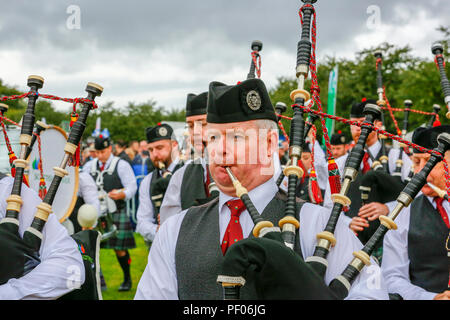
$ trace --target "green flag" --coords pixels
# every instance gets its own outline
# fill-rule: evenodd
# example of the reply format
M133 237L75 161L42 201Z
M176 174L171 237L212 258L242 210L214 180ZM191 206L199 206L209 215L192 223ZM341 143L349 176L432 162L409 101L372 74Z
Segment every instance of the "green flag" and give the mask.
M329 79L328 92L328 100L327 113L331 115L335 115L336 107L337 88L338 78L338 66L336 65L334 69L330 71ZM331 119L326 118L326 125L328 132L330 136L334 133L334 121Z

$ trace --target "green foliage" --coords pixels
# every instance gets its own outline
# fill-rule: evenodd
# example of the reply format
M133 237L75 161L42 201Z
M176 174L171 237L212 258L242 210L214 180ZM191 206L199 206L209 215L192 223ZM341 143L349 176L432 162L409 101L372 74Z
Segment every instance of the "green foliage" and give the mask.
M145 139L145 129L150 126L153 126L164 120L169 121L185 121L185 111L174 110L169 112L160 107L155 107L156 102L152 100L141 104L130 103L124 108L114 108L111 102L99 108L91 113L88 119L84 137L90 136L95 128L96 118L101 117L101 128L108 128L111 136L115 140L121 139L125 141L140 140Z

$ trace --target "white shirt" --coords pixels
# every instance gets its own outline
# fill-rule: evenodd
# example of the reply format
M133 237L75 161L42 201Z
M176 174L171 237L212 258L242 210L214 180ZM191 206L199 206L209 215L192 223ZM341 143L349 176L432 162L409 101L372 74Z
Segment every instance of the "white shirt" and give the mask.
M418 286L414 285L410 282L409 271L410 262L408 254L408 235L410 220L410 210L411 206L403 209L397 217L395 221L399 229L388 231L384 237L383 248L382 271L385 278L389 293L397 293L401 295L404 300L432 300L438 293L429 292ZM443 206L449 216L450 210L450 205L448 201L443 201ZM396 206L397 201L386 204L391 211ZM431 204L436 208L436 204L432 197L426 197Z
M406 178L407 178L410 172L412 164L412 161L408 155L404 152L402 154L402 160L403 162L401 172L401 177L404 182ZM391 174L395 172L396 166L396 162L398 159L398 157L400 150L399 148L392 148L389 153L389 170Z
M120 159L117 164L117 172L120 180L124 188L123 192L125 193L125 200L131 199L137 191L137 184L134 172L131 166L127 161ZM92 166L96 163L95 159L86 163L83 167L83 172L90 174ZM114 157L111 153L105 165L104 170L108 169ZM101 163L98 164L101 165Z
M181 224L187 211L187 209L179 214L171 217L160 228L149 252L148 263L138 285L135 299L165 299L174 300L178 299L178 292L175 259L175 250ZM324 280L328 285L336 276L340 275L352 259L352 252L362 249L362 244L344 224L338 222L335 233L337 243L328 256L329 266ZM328 220L330 212L322 207L311 204L305 203L300 212L300 222L301 228L299 240L302 252L305 257L313 255L316 244L316 234L323 230ZM368 273L368 268L364 269L353 284L347 299L388 299L387 291L379 268L372 259L373 265ZM258 211L261 212L274 197L278 189L274 179L269 180L249 192L249 196ZM231 216L230 212L225 202L233 198L220 192L219 199L219 221L220 239L222 239ZM254 224L247 210L241 212L240 221L244 236L247 237L253 228ZM375 274L377 278L378 290L368 283Z
M322 148L317 140L315 140L314 149L314 166L316 171L317 181L321 190L326 190L326 186L329 184L328 181L328 164L326 155ZM311 150L312 152L312 148L310 145Z
M136 232L140 234L148 241L153 241L156 234L157 229L158 225L157 221L154 217L154 212L152 203L150 197L150 185L152 177L154 171L151 171L142 181L139 188L139 204L136 216L137 218ZM172 171L179 162L179 158L177 158L169 165L168 170ZM170 194L168 188L165 193L165 197ZM184 168L184 166L175 171L174 175L179 171ZM173 175L170 180L169 185L174 177ZM160 217L161 220L161 214Z
M100 203L98 197L97 187L93 178L91 175L85 172L81 171L79 174L79 189L78 194L84 201L87 204L93 205L97 209L97 213L100 214Z
M56 299L65 294L71 291L74 287L69 287L77 280L78 285L84 283L85 277L85 271L83 261L76 242L68 235L67 231L59 222L57 218L54 214L50 214L42 232L43 236L41 247L39 251L41 262L38 266L26 275L18 279L11 279L6 283L0 286L0 300L37 299ZM22 237L24 232L31 224L37 207L42 201L34 190L22 185L22 189L21 196L24 202L19 217L19 232ZM0 220L5 216L7 204L5 200L9 197L13 183L13 178L7 177L0 180Z

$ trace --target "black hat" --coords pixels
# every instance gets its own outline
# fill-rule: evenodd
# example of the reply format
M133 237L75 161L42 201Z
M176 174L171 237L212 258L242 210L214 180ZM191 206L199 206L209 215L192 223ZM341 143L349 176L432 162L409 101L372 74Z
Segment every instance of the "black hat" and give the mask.
M302 152L309 153L311 153L310 143L306 141L305 142L302 146Z
M367 104L375 104L376 106L376 100L363 98L361 102L356 102L352 105L350 113L350 118L364 118L365 116L363 112L366 105Z
M218 82L211 82L209 88L207 114L207 123L223 123L240 122L252 120L265 119L272 120L277 122L277 118L266 88L263 81L255 78L246 80L241 82L236 85L228 85Z
M431 128L421 127L417 128L413 133L412 140L413 143L421 146L428 149L433 149L438 146L437 140L437 136L443 132L450 133L450 125L440 125L442 126L430 127ZM414 149L413 152L416 153L422 153L418 150Z
M338 131L338 133L333 134L330 139L330 144L333 145L342 145L347 143L347 140L344 134L343 135L341 131Z
M102 150L108 148L111 144L110 139L107 137L100 136L95 138L94 146L96 151Z
M186 112L186 117L199 115L203 115L207 113L207 100L208 92L203 92L202 94L196 95L191 93L187 95Z
M166 139L171 140L172 138L173 130L171 126L167 124L163 124L159 123L156 126L152 127L148 127L146 130L147 142L150 143L161 140L165 140Z

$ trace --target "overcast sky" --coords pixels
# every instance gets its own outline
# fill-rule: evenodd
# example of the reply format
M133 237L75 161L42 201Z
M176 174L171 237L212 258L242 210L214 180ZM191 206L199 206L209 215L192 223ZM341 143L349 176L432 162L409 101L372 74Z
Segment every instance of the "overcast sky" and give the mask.
M295 73L296 48L300 35L300 22L298 11L302 4L301 0L140 0L115 1L99 0L53 0L15 1L0 0L0 78L6 83L26 91L26 79L31 73L45 77L45 84L41 92L66 97L85 97L84 89L87 82L96 82L104 87L104 94L96 100L100 105L112 100L117 107L125 106L129 100L138 103L152 99L165 108L184 108L187 94L206 91L211 80L231 84L246 78L250 63L250 43L257 39L263 41L262 60L262 78L271 89L279 76L293 77ZM326 55L351 58L357 50L377 45L384 41L399 45L410 45L415 55L431 59L430 45L441 36L436 27L449 24L450 6L447 0L319 0L316 4L318 36L317 55L319 59ZM58 110L69 110L69 104L56 103Z

